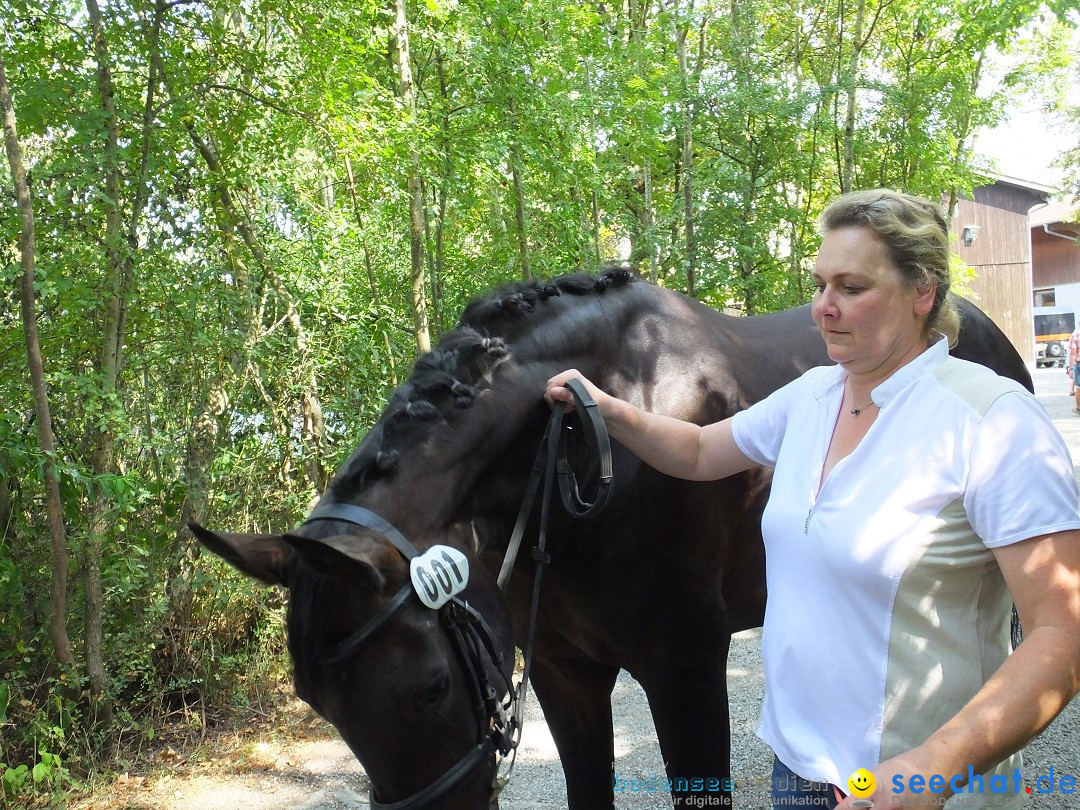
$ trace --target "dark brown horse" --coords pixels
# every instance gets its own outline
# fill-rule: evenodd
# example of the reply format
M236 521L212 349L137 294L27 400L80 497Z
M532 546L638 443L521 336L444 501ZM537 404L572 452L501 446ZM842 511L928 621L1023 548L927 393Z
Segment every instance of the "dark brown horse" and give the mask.
M512 733L504 702L512 640L522 644L528 621L534 559L521 553L504 599L490 572L498 572L549 412L541 397L548 377L574 366L602 387L643 407L701 423L719 420L763 398L810 367L829 362L806 307L770 315L734 319L616 269L593 279L580 276L512 286L468 306L458 327L417 363L411 378L394 392L381 418L334 479L309 521L284 536L223 535L194 527L200 540L243 572L290 589L288 632L297 693L334 724L372 778L372 799L402 807L483 808L497 804L492 791L497 749L507 750ZM647 694L676 803L694 794L695 779L725 780L729 772L729 728L725 670L730 634L760 624L765 600L760 516L768 492L769 474L760 470L713 483L690 483L663 476L617 445L613 447L615 488L603 514L580 522L553 508L531 680L560 753L571 810L613 808L611 692L620 668L635 676ZM965 326L954 354L986 364L1032 388L1026 367L1001 332L977 309L961 301ZM457 548L459 565L470 565L467 589L436 611L415 595L444 573L447 598L455 588L450 556L412 590L409 559L435 546Z

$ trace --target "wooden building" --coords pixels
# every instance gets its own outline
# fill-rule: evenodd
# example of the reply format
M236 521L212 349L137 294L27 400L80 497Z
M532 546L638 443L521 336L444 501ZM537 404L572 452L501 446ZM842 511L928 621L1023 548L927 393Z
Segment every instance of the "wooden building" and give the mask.
M1080 213L1080 204L1067 203L1063 201L1054 201L1044 207L1032 210L1030 218L1032 256L1032 282L1035 306L1071 306L1080 318Z
M1034 208L1046 205L1055 188L1014 178L997 176L990 183L975 188L971 199L960 199L951 228L957 239L956 248L961 258L976 271L976 278L969 285L971 299L1004 331L1024 359L1034 362L1035 348L1032 306L1032 241L1029 214Z

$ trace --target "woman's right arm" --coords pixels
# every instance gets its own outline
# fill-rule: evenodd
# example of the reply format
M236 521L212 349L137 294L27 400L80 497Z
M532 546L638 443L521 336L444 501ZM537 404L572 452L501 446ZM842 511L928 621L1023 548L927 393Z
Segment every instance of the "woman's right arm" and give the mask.
M678 478L701 481L723 478L759 466L739 449L733 437L730 418L703 427L671 417L644 411L625 401L606 394L572 368L548 380L545 396L550 405L557 401L566 403L571 410L574 406L573 394L564 385L570 379L580 379L591 397L596 401L610 434L645 462L664 473Z

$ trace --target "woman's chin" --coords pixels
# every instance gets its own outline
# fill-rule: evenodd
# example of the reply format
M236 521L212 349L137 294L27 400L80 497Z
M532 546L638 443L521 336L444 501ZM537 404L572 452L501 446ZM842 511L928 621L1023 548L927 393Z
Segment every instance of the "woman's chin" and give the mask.
M851 359L850 353L845 347L827 343L826 347L829 358L835 363L842 365Z

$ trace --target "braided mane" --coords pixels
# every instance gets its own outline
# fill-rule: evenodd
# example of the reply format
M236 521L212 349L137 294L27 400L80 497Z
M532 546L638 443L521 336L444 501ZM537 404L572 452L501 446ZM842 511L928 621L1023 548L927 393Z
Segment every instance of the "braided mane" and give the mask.
M508 284L485 297L473 301L465 309L456 328L444 335L433 350L418 359L408 380L394 391L379 420L331 482L330 489L336 498L344 499L370 485L373 481L393 474L405 452L414 447L446 420L449 410L471 408L481 390L487 387L485 375L497 365L512 356L513 341L524 332L536 328L542 315L553 316L557 311L543 307L545 302L564 294L575 296L599 295L611 288L624 286L637 280L626 267L615 267L595 276L576 274L545 281L533 280Z

